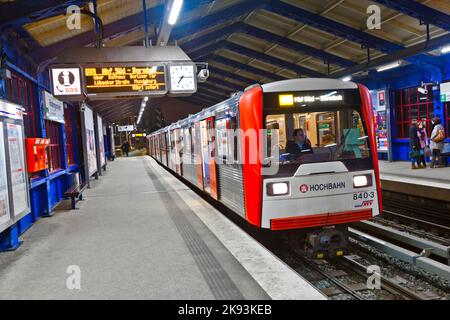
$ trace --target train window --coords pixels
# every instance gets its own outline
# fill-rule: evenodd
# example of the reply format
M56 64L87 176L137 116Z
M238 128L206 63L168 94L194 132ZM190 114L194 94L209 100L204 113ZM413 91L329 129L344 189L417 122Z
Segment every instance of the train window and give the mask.
M286 145L286 115L282 114L274 114L272 115L267 115L266 120L266 128L268 131L271 130L278 130L278 142L271 142L274 143L278 143L280 148L281 149L285 149Z
M217 152L217 157L219 160L219 158L226 161L228 152L227 148L228 144L227 129L226 125L227 121L226 119L219 119L221 120L217 120L215 126L216 126L216 130Z
M342 110L287 114L283 115L268 115L266 118L266 129L271 130L278 129L280 154L280 164L305 163L368 158L370 155L367 135L364 128L361 117L358 111L350 109ZM288 140L285 144L286 135L285 128L290 126L294 130L289 136ZM268 139L268 150L276 144Z

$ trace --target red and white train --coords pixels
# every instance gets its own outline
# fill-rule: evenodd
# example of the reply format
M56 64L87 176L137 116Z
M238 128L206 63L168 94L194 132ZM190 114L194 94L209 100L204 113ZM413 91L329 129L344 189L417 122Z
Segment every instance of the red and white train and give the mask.
M332 79L303 78L252 86L228 99L157 131L147 136L149 154L160 163L236 213L256 227L273 230L304 229L310 254L316 257L340 256L346 253L346 227L348 223L370 219L381 212L381 193L371 96L367 88L359 84ZM267 164L259 159L255 162L236 160L241 156L256 148L272 149L274 136L279 149L277 157L269 157L271 165L279 166L276 174L265 175L263 170ZM265 129L265 135L257 135L257 143L251 142L242 133L250 129L259 131ZM241 132L230 136L230 129ZM301 137L294 137L294 132Z

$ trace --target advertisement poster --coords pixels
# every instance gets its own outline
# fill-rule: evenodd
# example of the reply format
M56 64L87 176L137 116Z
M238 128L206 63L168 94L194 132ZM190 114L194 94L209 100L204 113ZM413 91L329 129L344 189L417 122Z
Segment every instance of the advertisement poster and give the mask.
M43 93L44 99L45 115L45 119L61 123L64 123L64 103L60 101L53 96L48 92L44 90Z
M11 175L12 187L13 202L14 214L17 215L29 208L28 200L27 179L27 174L25 169L25 165L23 145L24 138L23 135L22 126L7 123L7 135L9 151Z
M10 220L10 218L8 192L7 178L6 163L4 145L4 138L3 134L4 124L0 121L0 225Z
M99 148L100 156L101 166L104 166L106 163L105 153L103 129L103 125L102 118L99 116L97 116L98 132L99 144Z
M95 137L94 125L93 112L90 108L86 106L85 111L85 124L86 130L87 146L88 162L89 174L90 176L97 172L97 160L96 156Z
M372 96L374 116L375 128L377 147L378 151L384 152L388 152L388 134L387 130L386 107L386 94L385 90L380 90L376 91L371 91Z

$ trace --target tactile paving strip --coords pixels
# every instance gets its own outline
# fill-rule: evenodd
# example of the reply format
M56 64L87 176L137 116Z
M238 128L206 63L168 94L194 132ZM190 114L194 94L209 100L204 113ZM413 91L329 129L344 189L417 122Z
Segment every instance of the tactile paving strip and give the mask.
M143 164L148 175L152 182L158 190L165 190L168 192L160 193L160 195L171 219L174 223L183 240L187 246L210 289L216 299L221 300L243 300L244 297L225 270L189 221L186 216L195 214L188 206L182 207L177 205L184 202L177 193L171 192L172 187L164 185L150 167L144 160Z

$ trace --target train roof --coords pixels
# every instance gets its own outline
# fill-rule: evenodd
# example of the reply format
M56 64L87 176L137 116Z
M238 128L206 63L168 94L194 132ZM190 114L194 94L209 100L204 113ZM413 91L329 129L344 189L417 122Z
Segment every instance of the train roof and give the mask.
M328 90L351 89L358 89L357 84L353 82L345 82L341 80L336 79L320 78L301 78L299 79L291 79L268 83L262 85L263 90L265 93L278 92L301 91Z

